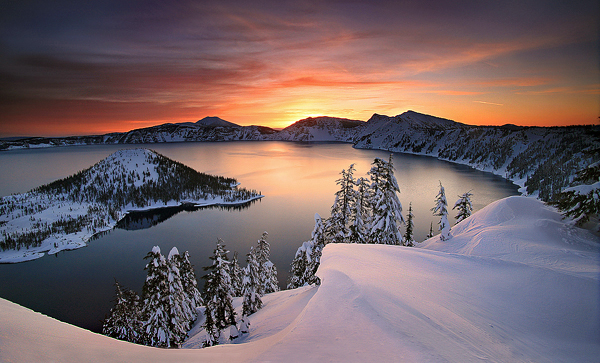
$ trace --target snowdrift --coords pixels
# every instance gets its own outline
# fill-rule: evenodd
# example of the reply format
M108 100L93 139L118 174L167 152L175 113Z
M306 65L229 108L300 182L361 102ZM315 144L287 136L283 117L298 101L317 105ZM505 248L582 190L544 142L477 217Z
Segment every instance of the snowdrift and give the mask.
M89 332L41 315L4 300L0 301L0 359L4 361L169 361L193 361L215 359L226 361L331 361L479 362L483 360L495 362L593 362L600 356L598 239L586 231L567 225L554 210L533 199L522 197L511 197L493 203L453 228L453 238L443 243L435 237L423 243L420 248L374 245L327 245L318 273L323 283L319 286L283 291L265 296L263 309L250 317L252 331L237 344L228 344L205 349L164 350L133 345ZM198 339L193 336L188 340L188 347L196 346Z

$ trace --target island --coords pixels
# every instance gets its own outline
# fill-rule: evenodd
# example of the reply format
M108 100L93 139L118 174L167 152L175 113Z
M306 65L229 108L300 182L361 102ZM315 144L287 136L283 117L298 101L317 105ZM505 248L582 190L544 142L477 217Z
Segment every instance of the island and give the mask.
M258 192L240 187L236 179L202 173L151 150L138 148L119 150L89 168L70 176L39 187L25 193L7 196L0 198L0 263L13 263L31 260L41 257L46 253L53 254L63 250L70 250L82 247L96 234L112 229L130 212L183 206L202 207L214 205L242 205L263 197Z

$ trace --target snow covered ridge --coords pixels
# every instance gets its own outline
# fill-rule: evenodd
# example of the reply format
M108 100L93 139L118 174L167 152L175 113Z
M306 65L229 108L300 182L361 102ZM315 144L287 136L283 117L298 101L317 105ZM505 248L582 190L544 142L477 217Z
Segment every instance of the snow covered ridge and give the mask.
M203 349L156 349L119 341L66 324L0 299L0 351L4 360L33 362L50 361L117 361L140 362L169 361L185 362L214 360L235 362L262 361L306 362L310 361L389 362L595 362L600 354L599 295L600 281L599 240L587 231L568 225L555 209L531 198L511 197L490 204L452 228L453 239L442 243L437 236L414 248L387 245L327 244L317 273L322 282L319 287L308 286L264 295L262 309L249 316L252 330L237 342ZM201 345L203 332L199 330L183 344L183 348L195 348ZM234 301L235 310L241 309L241 297Z
M256 192L237 187L236 179L203 174L148 149L131 149L118 151L89 168L68 177L37 188L26 193L2 197L0 201L0 263L25 261L41 257L46 252L52 254L60 251L82 247L95 234L113 228L128 212L178 206L183 204L200 205L229 205L242 204L263 197Z
M600 160L600 155L591 151L600 147L600 141L597 136L600 131L600 126L538 127L521 127L513 125L495 126L473 126L411 111L392 117L374 114L367 122L330 117L307 118L279 131L263 126L242 126L214 117L207 117L195 123L166 124L122 133L113 133L104 135L60 138L33 138L22 140L0 141L0 150L71 145L210 141L267 140L302 141L332 141L353 143L356 148L377 149L431 156L444 160L467 165L502 176L521 186L522 193L536 196L545 201L552 200L563 188L571 186L577 171Z
M374 115L365 125L354 140L356 148L378 149L415 154L433 156L439 159L472 166L476 169L494 173L514 182L522 187L521 192L525 194L534 195L545 201L551 200L564 188L571 185L577 171L595 162L600 161L600 154L592 151L600 147L600 140L597 136L600 131L600 126L540 127L492 126L473 126L410 111L394 117Z

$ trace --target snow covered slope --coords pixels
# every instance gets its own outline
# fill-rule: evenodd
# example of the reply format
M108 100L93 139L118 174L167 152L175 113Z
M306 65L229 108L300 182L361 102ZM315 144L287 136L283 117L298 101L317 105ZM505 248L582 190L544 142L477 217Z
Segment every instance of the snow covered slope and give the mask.
M454 237L443 244L433 237L420 248L377 245L330 244L325 248L318 274L322 281L321 286L282 291L265 296L263 309L251 316L251 332L236 344L227 344L205 349L164 350L138 346L91 333L30 311L0 299L0 358L5 361L125 361L132 362L214 360L238 362L251 361L307 362L312 361L386 362L595 362L600 354L598 239L585 231L566 225L556 211L531 198L511 197L491 204L453 228ZM195 337L190 337L187 346L195 346Z
M578 170L600 160L600 155L591 151L600 147L600 126L548 127L517 127L513 125L497 126L472 126L411 111L402 114L392 117L375 114L361 129L354 140L356 148L377 149L433 156L437 158L471 166L479 170L491 172L506 178L521 186L523 193L539 196L543 200L549 200L564 187L569 186Z

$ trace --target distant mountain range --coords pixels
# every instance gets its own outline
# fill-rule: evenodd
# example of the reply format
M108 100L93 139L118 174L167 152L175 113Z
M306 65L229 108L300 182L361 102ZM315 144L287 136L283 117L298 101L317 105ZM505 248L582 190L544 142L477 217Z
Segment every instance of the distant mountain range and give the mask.
M333 117L319 117L303 119L281 130L260 126L241 126L216 117L207 117L195 122L171 123L119 133L111 133L103 135L56 138L30 138L0 141L0 150L73 145L102 144L128 144L176 142L229 141L247 140L264 141L273 140L307 142L324 142L331 141L352 143L356 148L385 150L432 156L440 159L468 165L480 170L487 171L500 175L523 187L522 192L535 195L544 200L549 200L564 187L570 186L577 171L600 159L600 126L536 127L523 127L509 124L501 126L474 126L411 111L392 117L374 114L367 122Z

